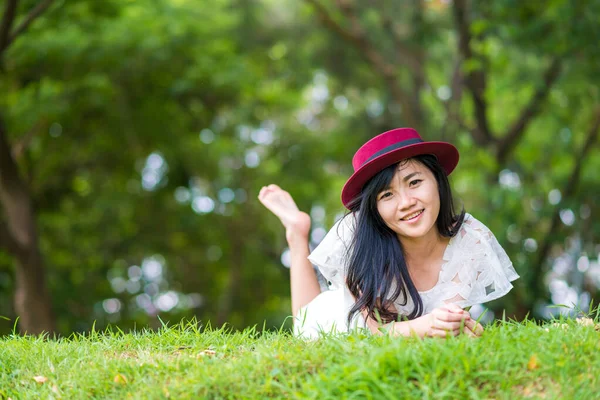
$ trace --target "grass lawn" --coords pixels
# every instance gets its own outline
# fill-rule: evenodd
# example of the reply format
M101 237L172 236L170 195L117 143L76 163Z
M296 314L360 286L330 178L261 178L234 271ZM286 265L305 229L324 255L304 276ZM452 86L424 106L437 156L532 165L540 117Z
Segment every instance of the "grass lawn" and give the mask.
M157 332L141 332L133 334L103 332L57 340L14 335L0 338L0 398L58 398L69 399L92 398L176 398L341 398L409 398L504 399L525 398L600 399L600 333L597 326L567 320L563 323L545 324L500 322L488 327L481 338L426 339L378 337L359 335L326 337L316 341L302 341L285 332L258 333L254 328L235 333L211 329L201 329L193 324L165 328Z

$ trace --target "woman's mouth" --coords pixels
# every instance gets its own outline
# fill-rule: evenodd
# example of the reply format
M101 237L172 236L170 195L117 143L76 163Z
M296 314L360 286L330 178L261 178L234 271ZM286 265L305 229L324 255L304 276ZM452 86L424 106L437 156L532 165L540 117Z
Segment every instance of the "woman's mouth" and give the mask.
M424 209L423 209L421 210L420 210L410 214L403 218L401 218L401 221L413 221L419 218L420 216L424 211Z

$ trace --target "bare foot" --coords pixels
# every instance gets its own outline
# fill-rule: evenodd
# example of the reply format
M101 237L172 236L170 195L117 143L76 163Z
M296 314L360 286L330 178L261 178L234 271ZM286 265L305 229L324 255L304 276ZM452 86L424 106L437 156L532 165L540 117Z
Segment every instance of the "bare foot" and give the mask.
M310 216L304 212L300 211L289 193L276 185L272 184L261 188L258 198L261 203L278 217L286 229L286 238L289 242L294 239L299 238L308 241L309 232L311 223Z

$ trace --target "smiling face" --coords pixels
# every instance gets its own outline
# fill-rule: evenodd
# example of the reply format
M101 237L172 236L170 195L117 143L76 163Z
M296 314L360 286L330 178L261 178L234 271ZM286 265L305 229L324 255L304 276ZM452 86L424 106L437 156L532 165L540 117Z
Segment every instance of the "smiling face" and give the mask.
M396 233L401 242L420 240L436 240L439 234L436 223L440 210L440 197L437 182L432 172L420 162L413 159L398 164L394 176L388 186L377 194L377 209L383 221L390 229Z

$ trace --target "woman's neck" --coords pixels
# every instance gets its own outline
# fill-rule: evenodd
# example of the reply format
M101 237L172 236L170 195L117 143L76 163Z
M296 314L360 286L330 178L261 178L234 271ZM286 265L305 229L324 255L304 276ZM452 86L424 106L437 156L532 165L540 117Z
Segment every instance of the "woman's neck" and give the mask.
M450 239L440 235L436 232L430 232L433 234L422 238L414 239L409 239L403 238L401 241L405 256L406 262L410 269L426 269L437 264L432 262L433 261L441 260Z

